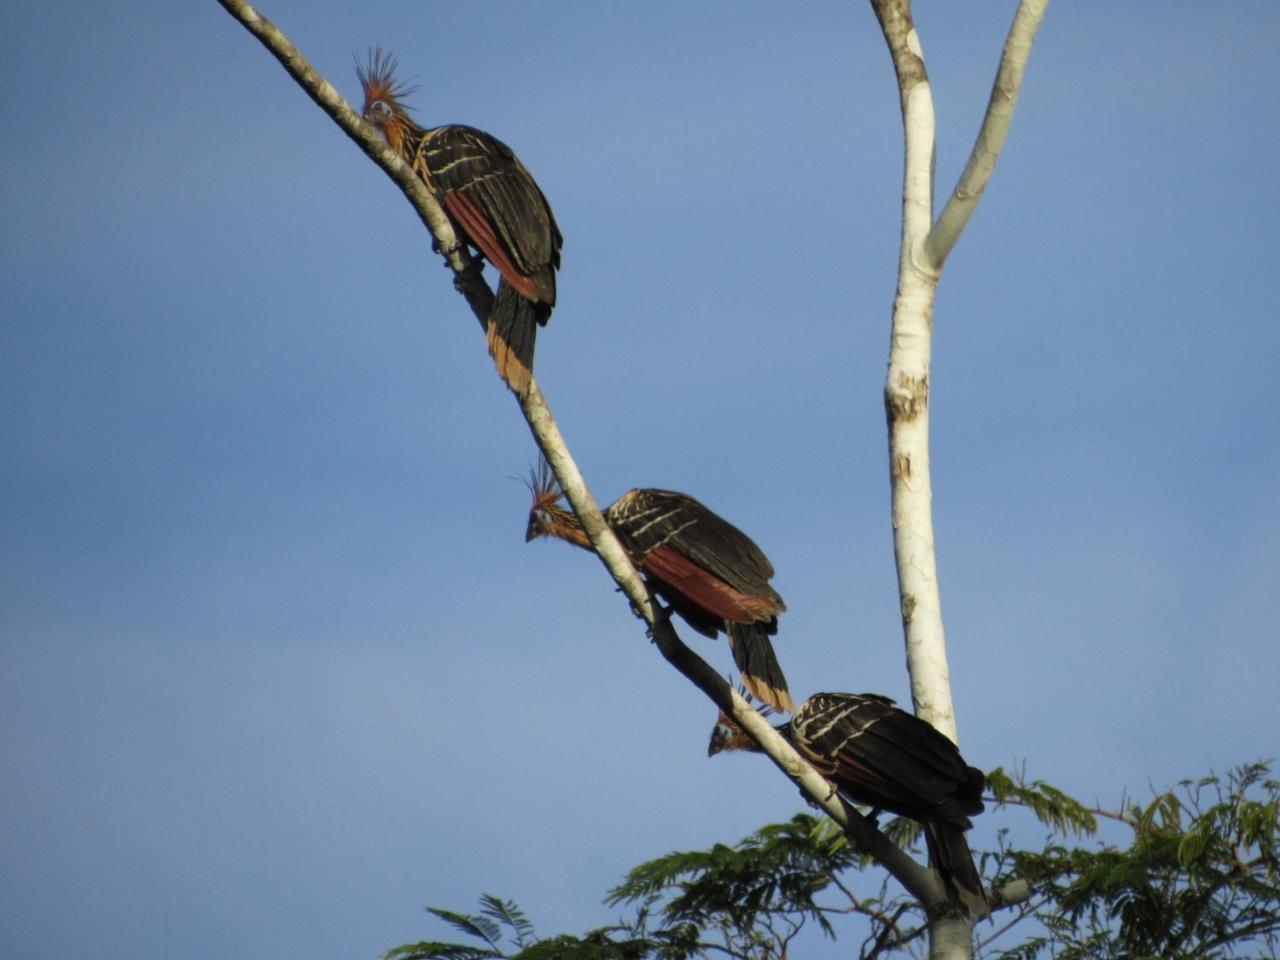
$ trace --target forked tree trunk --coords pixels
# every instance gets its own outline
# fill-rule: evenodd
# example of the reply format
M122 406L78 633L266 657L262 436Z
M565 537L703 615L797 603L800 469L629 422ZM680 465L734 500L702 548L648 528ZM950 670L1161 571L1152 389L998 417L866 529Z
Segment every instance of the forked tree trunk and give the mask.
M958 743L942 616L932 517L932 491L929 452L930 369L935 298L942 267L992 174L1011 119L1029 52L1049 0L1022 0L1007 39L986 116L963 174L941 215L934 221L935 120L933 101L921 43L912 18L910 0L870 0L890 50L898 84L904 132L903 212L897 288L892 311L891 344L884 394L888 430L893 534L905 647L915 713ZM968 958L972 952L972 917L934 916L930 926L930 956L935 960Z

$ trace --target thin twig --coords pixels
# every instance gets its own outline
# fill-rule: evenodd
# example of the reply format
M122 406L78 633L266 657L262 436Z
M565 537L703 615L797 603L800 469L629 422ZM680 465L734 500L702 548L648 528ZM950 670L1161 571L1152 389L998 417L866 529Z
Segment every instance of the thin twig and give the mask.
M1020 904L1015 916L986 936L980 939L976 945L977 950L983 949L1028 917L1034 914L1047 900L1046 898L1036 902L1027 901Z

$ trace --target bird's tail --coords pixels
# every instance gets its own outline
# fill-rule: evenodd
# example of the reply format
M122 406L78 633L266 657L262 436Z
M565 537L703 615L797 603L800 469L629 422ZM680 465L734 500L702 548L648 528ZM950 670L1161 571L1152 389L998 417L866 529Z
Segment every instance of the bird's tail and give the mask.
M755 698L779 710L794 714L796 706L789 692L786 680L770 640L769 625L764 623L746 624L732 622L727 624L729 640L735 663L741 675L743 683Z
M499 374L517 396L525 396L532 374L534 350L538 323L545 323L550 310L545 306L532 301L520 294L503 278L499 283L493 307L487 321L487 344Z
M937 871L946 886L949 899L954 903L963 907L972 918L978 919L989 915L990 910L986 900L981 879L977 871L962 828L958 825L931 818L924 821L924 830L930 865Z

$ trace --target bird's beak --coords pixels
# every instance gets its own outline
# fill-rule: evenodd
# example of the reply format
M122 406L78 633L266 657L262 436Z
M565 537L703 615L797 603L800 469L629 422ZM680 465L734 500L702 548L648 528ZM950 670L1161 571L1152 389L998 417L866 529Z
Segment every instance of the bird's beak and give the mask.
M708 747L707 756L711 757L722 751L726 732L726 730L722 725L718 724L713 728Z
M525 542L528 543L539 536L539 530L535 521L531 520L527 526L525 536Z

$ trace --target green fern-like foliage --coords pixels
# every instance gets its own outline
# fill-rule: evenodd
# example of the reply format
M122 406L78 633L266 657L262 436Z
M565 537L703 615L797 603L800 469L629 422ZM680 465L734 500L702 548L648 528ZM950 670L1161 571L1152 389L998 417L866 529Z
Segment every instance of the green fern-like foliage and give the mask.
M402 945L391 950L384 954L384 960L488 960L492 958L506 956L488 949L477 948L459 944L433 941L423 941L415 943Z
M504 949L504 941L510 940L514 951L521 950L536 940L533 926L514 902L506 901L489 894L480 896L480 910L478 914L469 914L428 906L427 911L473 939L481 941L481 946L437 941L425 941L399 946L384 954L384 960L506 960L517 955Z
M489 894L485 894L480 897L481 915L510 931L511 937L518 948L524 948L536 941L533 924L513 901L505 901Z
M1158 793L1146 804L1123 803L1115 810L1093 810L1047 784L993 770L987 781L997 806L1026 806L1050 831L1041 849L1009 848L1003 829L998 849L981 854L997 891L1012 880L1030 884L1031 894L999 905L989 930L979 926L977 956L987 960L1219 960L1238 957L1277 959L1280 946L1280 786L1262 763L1240 767L1224 777L1208 776ZM829 936L861 940L848 954L863 959L920 955L926 930L923 910L881 875L876 893L866 894L867 878L852 877L869 863L830 820L802 813L783 823L768 825L735 844L667 854L636 866L607 897L607 904L632 911L618 923L582 934L537 939L532 923L514 902L485 894L475 914L430 907L428 912L464 935L468 942L423 941L394 948L385 960L704 960L719 957L777 960L796 955L793 939L808 924ZM914 843L919 825L907 820L888 820L881 828L903 846ZM1098 820L1130 834L1124 845L1099 840Z
M1080 802L1041 780L1027 783L1021 775L1012 777L1000 767L986 774L986 788L998 805L1018 805L1026 807L1041 821L1059 834L1079 836L1096 834L1097 830L1097 817Z
M815 899L841 871L860 864L860 857L833 822L801 813L785 823L768 825L732 847L719 843L707 850L671 853L639 865L606 897L607 904L642 903L651 908L658 906L665 925L688 924L705 927L745 930L755 929L766 915L788 917L797 928L807 920L815 921L830 937L835 933Z
M1224 778L1209 776L1160 793L1144 806L1133 805L1112 816L1132 832L1131 844L1124 848L1106 845L1096 850L1050 845L1040 852L1014 851L1011 857L1014 872L1032 881L1054 908L1045 921L1048 933L997 956L1017 959L1046 957L1079 960L1158 957L1162 960L1209 960L1238 956L1276 957L1280 941L1280 784L1267 778L1268 766L1260 763L1237 768Z

